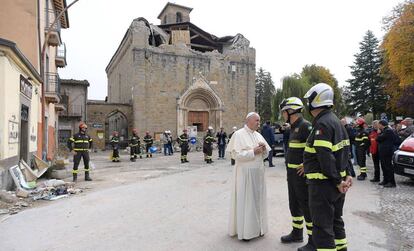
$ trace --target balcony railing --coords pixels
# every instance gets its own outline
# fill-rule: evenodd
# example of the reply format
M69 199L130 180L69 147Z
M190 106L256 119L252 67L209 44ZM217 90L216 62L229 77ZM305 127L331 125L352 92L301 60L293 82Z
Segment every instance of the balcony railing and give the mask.
M49 73L49 72L45 74L45 91L45 97L47 101L48 102L55 103L59 103L61 98L60 93L60 79L58 74L56 73Z
M65 67L66 65L66 47L64 43L62 45L57 48L56 53L56 57L55 59L57 68L58 67Z
M61 116L74 117L82 117L84 112L84 106L76 104L71 104L69 105L65 105L66 109L66 111L62 111L59 115Z
M47 33L50 29L50 34L49 36L48 43L53 46L58 46L61 42L60 34L61 28L60 20L56 20L58 21L53 25L52 25L55 19L56 15L55 11L50 9L46 9L45 14L46 12L45 25L45 33Z

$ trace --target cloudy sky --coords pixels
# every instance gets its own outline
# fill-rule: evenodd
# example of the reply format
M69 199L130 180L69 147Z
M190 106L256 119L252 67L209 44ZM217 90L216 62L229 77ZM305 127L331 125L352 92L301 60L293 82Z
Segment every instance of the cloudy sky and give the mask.
M202 1L178 0L174 3L194 8L190 16L191 22L206 31L220 37L240 33L250 40L251 44L256 50L256 68L261 67L270 72L277 88L281 84L281 80L284 76L300 72L302 67L307 64L315 64L327 67L338 80L340 85L344 85L350 77L349 66L353 64L354 54L358 52L359 44L366 30L372 30L380 40L383 35L381 20L402 0L260 0L253 1L237 0L216 0ZM67 47L67 66L59 71L62 78L87 79L91 84L89 91L89 99L104 99L107 94L107 80L105 69L110 59L115 52L126 31L134 18L143 17L153 24L159 24L158 15L167 2L166 0L139 1L135 0L80 0L69 9L70 28L62 32L62 37Z

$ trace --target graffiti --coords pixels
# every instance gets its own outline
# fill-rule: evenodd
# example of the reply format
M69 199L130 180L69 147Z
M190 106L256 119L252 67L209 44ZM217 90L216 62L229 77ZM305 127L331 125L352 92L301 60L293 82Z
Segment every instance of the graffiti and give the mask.
M18 123L14 121L9 120L8 131L8 143L11 144L15 144L19 142L19 137L18 139L19 134L19 130L18 132L19 127Z

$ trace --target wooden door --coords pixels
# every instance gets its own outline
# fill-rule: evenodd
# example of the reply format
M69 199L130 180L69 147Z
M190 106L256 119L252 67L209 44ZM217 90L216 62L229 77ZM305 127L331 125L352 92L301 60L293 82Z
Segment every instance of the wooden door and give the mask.
M188 114L188 125L193 126L197 126L197 130L199 131L203 131L207 130L209 122L209 113L206 111L190 111Z

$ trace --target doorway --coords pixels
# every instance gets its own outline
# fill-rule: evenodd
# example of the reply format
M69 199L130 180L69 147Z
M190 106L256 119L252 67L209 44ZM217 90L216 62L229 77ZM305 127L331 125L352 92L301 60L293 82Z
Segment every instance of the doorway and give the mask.
M207 129L209 125L209 112L207 111L189 111L188 114L188 125L197 126L197 130L198 132L207 130Z
M27 164L28 162L28 138L29 127L28 129L29 113L29 107L22 104L21 108L21 112L20 131L20 150L19 155L20 153L20 159L23 159Z

